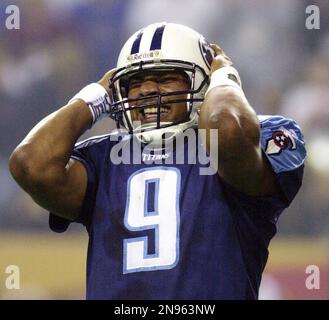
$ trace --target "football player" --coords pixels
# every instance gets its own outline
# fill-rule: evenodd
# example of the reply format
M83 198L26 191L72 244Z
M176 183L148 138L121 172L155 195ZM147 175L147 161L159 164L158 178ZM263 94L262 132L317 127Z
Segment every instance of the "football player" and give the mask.
M156 23L143 28L130 37L121 50L116 68L108 71L100 81L87 85L64 106L38 123L14 151L10 160L11 173L24 190L39 204L50 211L50 226L54 231L63 232L72 221L83 223L89 234L87 269L87 299L257 299L262 274L267 260L269 242L275 234L278 217L291 202L301 186L306 153L300 128L294 121L280 116L257 116L245 97L238 72L221 48L210 43L199 33L185 26L172 23ZM211 129L216 130L216 142L218 146L217 169L215 174L201 175L199 169L204 165L197 161L191 164L187 158L183 164L175 164L175 157L182 151L198 153L202 146L211 154ZM79 137L104 115L113 118L123 130L76 143ZM166 147L177 140L188 130L204 129L206 133L203 143L192 146L182 140L175 149ZM136 159L135 145L140 144L144 149L137 155L142 161L125 163L118 161L119 153L111 152L120 145L128 145L129 159ZM159 151L159 162L146 162Z

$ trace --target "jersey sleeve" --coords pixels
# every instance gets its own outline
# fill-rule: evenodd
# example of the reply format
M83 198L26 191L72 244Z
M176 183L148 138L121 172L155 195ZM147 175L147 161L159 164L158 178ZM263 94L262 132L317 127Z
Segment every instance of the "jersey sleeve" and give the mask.
M237 190L221 179L225 195L229 205L240 242L243 248L243 253L247 267L252 272L254 272L255 262L261 273L265 264L259 264L259 248L263 248L265 253L270 242L277 230L276 225L279 218L284 209L289 205L297 193L302 183L303 171L306 154L304 139L299 126L292 120L284 118L280 116L259 116L261 128L261 147L269 162L272 167L275 174L279 189L277 193L269 195L258 195L260 196L249 195ZM264 254L263 261L267 261L267 254ZM249 263L254 260L254 264Z
M70 223L73 222L81 223L88 228L90 223L91 215L94 208L98 182L99 165L104 153L104 143L100 143L105 139L92 138L76 144L71 157L73 159L81 162L87 171L87 187L80 216L75 221L71 221L60 217L52 213L49 214L49 225L52 230L59 233L66 231Z
M261 146L263 151L272 167L285 200L287 206L289 205L296 195L302 183L304 164L306 153L304 138L300 128L295 121L279 116L259 116L261 128Z

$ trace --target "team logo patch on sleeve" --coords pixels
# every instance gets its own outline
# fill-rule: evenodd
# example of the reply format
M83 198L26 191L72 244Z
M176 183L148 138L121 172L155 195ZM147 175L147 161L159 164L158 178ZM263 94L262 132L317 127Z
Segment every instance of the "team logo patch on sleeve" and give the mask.
M272 155L276 154L280 154L283 150L287 149L292 150L296 149L295 133L293 131L289 131L284 128L280 127L279 130L274 131L271 138L267 140L265 152Z

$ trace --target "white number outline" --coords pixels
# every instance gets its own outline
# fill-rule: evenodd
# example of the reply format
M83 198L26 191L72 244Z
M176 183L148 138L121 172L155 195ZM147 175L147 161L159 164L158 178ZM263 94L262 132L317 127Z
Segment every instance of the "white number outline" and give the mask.
M148 242L148 238L147 236L124 239L123 242L123 274L146 271L165 270L174 268L178 263L180 254L179 250L180 236L180 215L179 202L180 198L181 176L180 171L174 167L169 167L157 166L159 167L143 168L133 173L129 178L127 184L127 196L124 220L124 224L128 231L137 231L154 229L155 253L153 254L147 254ZM143 241L143 259L149 259L159 257L159 229L158 224L152 225L147 225L144 227L133 227L128 224L128 217L130 201L130 188L132 178L144 171L149 171L152 170L159 170L172 171L176 173L177 180L176 181L176 256L175 261L169 265L163 265L143 267L139 267L131 269L127 269L127 246L129 242ZM147 202L147 197L148 189L145 190L144 207L144 216L148 216L157 215L158 203L159 189L160 178L149 179L147 185L152 182L156 181L154 212L148 212L145 209Z

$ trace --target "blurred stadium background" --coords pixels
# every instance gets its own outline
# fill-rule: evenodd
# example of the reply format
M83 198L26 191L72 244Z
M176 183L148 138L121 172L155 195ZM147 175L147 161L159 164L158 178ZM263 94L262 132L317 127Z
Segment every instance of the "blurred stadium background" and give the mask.
M305 136L308 152L303 186L292 206L285 211L278 224L278 233L270 245L270 257L264 276L261 293L261 299L329 299L329 87L329 8L327 0L273 0L269 1L255 0L151 0L70 0L28 0L15 1L1 0L0 9L0 191L0 299L84 299L87 235L81 226L71 226L67 233L60 235L51 233L47 228L48 214L39 207L14 183L8 171L8 159L12 150L39 120L62 105L83 86L100 78L104 72L114 66L121 46L127 37L141 27L155 21L168 21L189 25L204 34L210 41L219 43L232 58L241 75L246 95L258 114L281 114L295 119L301 126ZM321 16L321 29L308 31L305 26L305 8L311 4L319 5ZM5 9L8 4L16 4L20 9L20 30L6 30L5 25ZM5 286L6 275L5 270L8 265L16 265L20 267L21 290L8 290ZM308 265L317 265L320 270L320 290L308 290L304 284L308 275L305 271ZM86 135L100 134L109 131L113 124L105 119Z

